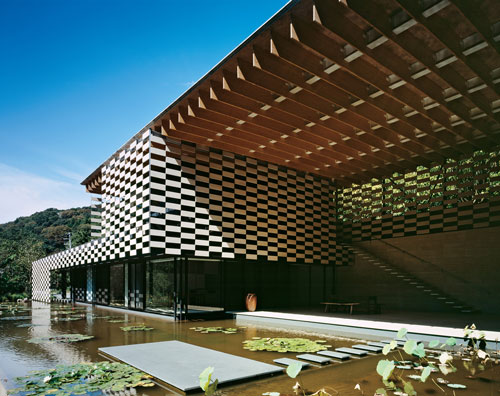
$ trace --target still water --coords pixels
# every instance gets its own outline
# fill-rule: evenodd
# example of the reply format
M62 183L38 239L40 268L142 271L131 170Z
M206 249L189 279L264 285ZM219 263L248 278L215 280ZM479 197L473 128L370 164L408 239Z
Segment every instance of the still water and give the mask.
M25 375L31 370L49 369L59 364L73 364L83 362L93 362L105 360L98 352L98 347L176 340L272 364L273 359L284 357L294 358L297 353L285 353L258 351L254 352L243 349L242 342L253 337L301 337L313 340L325 340L334 348L351 345L360 341L332 335L248 324L236 334L202 334L191 329L198 326L209 327L236 327L240 324L231 319L214 321L175 322L167 318L144 316L123 310L110 310L105 308L62 305L52 305L35 302L31 305L18 305L19 310L13 314L3 308L0 318L0 378L5 389L16 387L13 378ZM301 372L301 382L310 393L326 386L332 395L373 395L376 389L382 387L380 377L375 370L381 355L373 355L366 358L353 360L345 363L333 363L323 368L313 367ZM500 395L500 365L492 365L484 371L479 371L471 375L458 362L458 372L446 375L446 380L466 385L467 389L454 390L436 385L429 379L424 385L412 381L419 395ZM258 396L265 392L279 392L283 395L294 395L292 387L297 383L284 374L259 380L227 386L220 388L227 395ZM96 337L90 340L68 344L51 342L35 344L27 342L30 338L50 336L69 333L79 333ZM153 388L137 388L138 394L146 396L179 395L174 389L157 386ZM120 327L142 323L155 330L149 331L123 332ZM81 316L80 320L64 321L68 316ZM124 320L128 323L110 323L109 320ZM72 311L72 314L61 314L60 311ZM434 374L430 377L444 377L440 374ZM354 389L358 383L362 391ZM217 378L217 366L213 375ZM20 318L9 321L8 317Z

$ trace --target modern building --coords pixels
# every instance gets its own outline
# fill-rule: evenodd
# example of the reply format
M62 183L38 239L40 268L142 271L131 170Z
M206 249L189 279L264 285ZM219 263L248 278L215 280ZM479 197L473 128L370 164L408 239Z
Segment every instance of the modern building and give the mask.
M380 0L366 1L298 0L289 3L132 138L82 182L93 196L93 241L33 263L33 299L44 301L51 299L51 278L70 283L74 300L168 314L242 309L246 293L256 293L261 308L289 308L319 307L320 302L377 300L389 309L499 312L494 298L499 279L500 193L500 11L494 0L486 0L478 4L456 0Z

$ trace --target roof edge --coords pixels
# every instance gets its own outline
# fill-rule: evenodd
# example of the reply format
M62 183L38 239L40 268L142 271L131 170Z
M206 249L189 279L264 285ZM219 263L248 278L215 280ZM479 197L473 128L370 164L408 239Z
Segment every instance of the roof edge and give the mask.
M289 0L286 4L244 40L197 81L155 117L129 139L109 157L95 170L79 184L86 185L86 182L98 173L116 154L124 149L129 145L143 133L152 127L157 120L161 118L199 86L204 81L218 70L235 55L246 45L271 25L275 21L280 18L294 6L302 0Z

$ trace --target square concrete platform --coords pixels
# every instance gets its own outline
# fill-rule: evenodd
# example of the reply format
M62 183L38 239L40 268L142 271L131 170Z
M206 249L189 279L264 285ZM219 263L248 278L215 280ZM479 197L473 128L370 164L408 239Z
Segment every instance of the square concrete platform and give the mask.
M276 373L283 373L283 368L278 366L268 364L237 356L177 341L160 342L139 344L99 348L99 351L118 360L128 364L156 378L185 392L199 390L199 374L206 368L210 366L215 367L212 379L218 379L220 384L236 381L246 380Z

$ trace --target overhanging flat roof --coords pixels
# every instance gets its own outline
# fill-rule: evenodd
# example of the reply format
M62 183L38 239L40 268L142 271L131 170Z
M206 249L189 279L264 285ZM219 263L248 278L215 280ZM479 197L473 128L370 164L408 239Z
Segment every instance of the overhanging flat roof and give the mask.
M490 151L500 145L500 9L496 0L473 2L466 0L350 0L343 2L331 0L302 0L289 3L180 97L141 130L139 134L150 128L166 136L224 150L335 179L341 184L360 183L424 165L443 162L447 158L458 158L480 149Z

